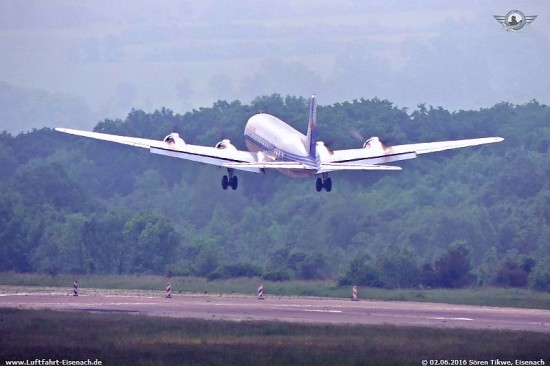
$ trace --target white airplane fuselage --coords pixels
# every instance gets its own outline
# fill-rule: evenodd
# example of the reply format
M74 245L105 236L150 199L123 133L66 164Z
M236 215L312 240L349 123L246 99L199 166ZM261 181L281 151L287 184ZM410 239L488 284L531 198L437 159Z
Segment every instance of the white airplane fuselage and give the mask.
M307 166L311 166L311 170L305 169L279 169L280 172L288 176L295 177L308 177L314 175L317 169L316 162L313 158L308 155L307 142L307 137L277 117L263 113L252 116L248 121L245 127L244 134L246 138L245 142L248 149L252 152L261 152L265 161L285 161L300 162Z

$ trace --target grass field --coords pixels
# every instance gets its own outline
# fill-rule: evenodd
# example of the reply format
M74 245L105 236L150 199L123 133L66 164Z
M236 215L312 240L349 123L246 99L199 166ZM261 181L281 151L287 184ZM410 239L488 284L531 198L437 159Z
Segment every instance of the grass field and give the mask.
M256 295L258 283L263 282L265 296L309 296L343 298L351 297L351 288L337 286L335 281L298 281L276 282L263 281L258 278L245 278L226 280L208 281L204 278L186 277L174 277L170 279L161 276L93 275L77 276L80 290L84 292L92 288L101 289L130 289L152 291L164 291L167 282L171 282L173 292L241 294ZM359 297L363 299L394 301L437 302L456 304L550 309L550 293L539 292L523 289L481 288L448 290L442 289L416 290L412 289L390 290L371 288L359 288ZM68 275L58 275L54 277L40 274L19 274L11 272L0 273L0 285L19 286L35 286L65 288L69 291L75 277Z
M230 322L218 320L196 320L149 317L125 314L108 314L7 309L0 309L0 362L12 360L97 360L104 365L393 365L421 365L421 360L459 360L467 362L471 360L537 360L544 359L548 362L550 335L539 333L426 328L416 327L310 325L270 322Z

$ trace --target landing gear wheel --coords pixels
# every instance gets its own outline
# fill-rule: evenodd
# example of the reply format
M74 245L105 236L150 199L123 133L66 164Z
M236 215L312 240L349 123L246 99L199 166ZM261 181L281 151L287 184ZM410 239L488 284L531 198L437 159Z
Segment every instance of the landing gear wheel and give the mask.
M236 190L238 186L238 180L237 176L235 176L231 179L230 184L231 188L234 190Z
M222 178L221 182L223 190L227 190L227 189L229 185L229 179L225 174Z
M331 178L326 178L324 181L323 186L324 184L325 189L327 192L331 192L332 188L332 183Z
M320 193L323 188L323 182L321 178L317 178L316 181L316 191Z

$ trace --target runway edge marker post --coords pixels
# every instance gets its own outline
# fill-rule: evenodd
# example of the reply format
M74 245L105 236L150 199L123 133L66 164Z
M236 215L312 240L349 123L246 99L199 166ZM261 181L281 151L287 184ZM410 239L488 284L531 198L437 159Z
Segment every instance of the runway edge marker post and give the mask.
M78 284L76 278L73 283L73 296L78 296Z
M358 301L358 292L357 287L355 284L353 287L352 297L352 301Z
M171 291L172 291L171 288L171 283L167 283L166 290L166 298L172 298Z
M263 295L263 284L259 284L258 289L258 300L264 300Z

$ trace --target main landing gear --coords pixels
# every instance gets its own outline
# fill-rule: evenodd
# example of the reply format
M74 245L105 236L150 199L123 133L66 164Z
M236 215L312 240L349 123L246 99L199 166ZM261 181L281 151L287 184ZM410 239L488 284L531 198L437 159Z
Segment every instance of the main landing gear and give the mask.
M234 175L234 170L232 169L228 169L228 175L224 175L222 178L221 183L223 190L227 190L229 186L233 189L231 190L236 190L238 186L238 177Z
M326 173L322 173L322 178L320 177L316 179L316 188L317 192L321 192L323 188L329 193L332 189L332 183L331 178L327 176L329 175Z

